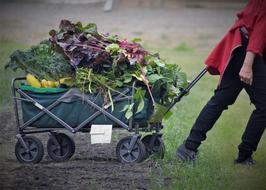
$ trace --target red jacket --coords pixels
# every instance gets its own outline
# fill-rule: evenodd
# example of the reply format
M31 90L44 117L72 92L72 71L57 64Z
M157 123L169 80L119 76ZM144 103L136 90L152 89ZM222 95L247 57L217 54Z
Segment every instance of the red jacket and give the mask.
M266 0L250 0L246 6L242 11L237 14L237 19L234 24L231 28L217 45L212 51L207 58L205 62L207 66L208 70L211 74L219 74L222 76L227 66L232 53L237 47L241 46L241 40L240 27L244 26L247 28L249 35L249 42L247 50L255 53L258 55L262 56L264 48L266 48Z

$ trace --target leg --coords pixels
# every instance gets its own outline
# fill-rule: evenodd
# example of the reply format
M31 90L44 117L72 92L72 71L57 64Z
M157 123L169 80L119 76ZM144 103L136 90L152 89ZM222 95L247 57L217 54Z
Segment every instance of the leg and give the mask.
M243 62L244 55L244 51L240 50L236 51L227 68L224 74L220 84L215 91L214 95L205 106L200 113L193 126L187 139L185 143L186 148L196 151L199 146L200 146L201 142L205 140L207 132L213 127L215 123L222 113L222 112L228 108L228 106L233 104L243 87L239 78L238 74L240 69Z
M256 151L257 147L258 144L262 136L266 126L266 62L261 58L256 57L253 68L254 77L253 78L253 82L252 86L245 86L245 90L246 90L250 97L251 102L255 105L255 109L251 115L247 124L247 126L243 134L241 143L239 146L239 155L237 161L241 162L242 161L246 160L248 158L252 156L253 151Z
M240 69L243 61L243 51L236 51L229 64L224 74L220 84L215 91L214 95L205 106L200 113L193 126L191 130L189 135L184 144L180 145L177 150L177 156L183 161L192 161L196 160L196 155L197 149L200 145L202 141L206 139L206 134L213 126L224 110L228 108L228 106L234 103L236 99L243 87L239 78L238 75Z

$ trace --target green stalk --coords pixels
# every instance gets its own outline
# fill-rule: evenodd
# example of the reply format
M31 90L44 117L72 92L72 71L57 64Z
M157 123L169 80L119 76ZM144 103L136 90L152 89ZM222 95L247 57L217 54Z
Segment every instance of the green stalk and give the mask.
M108 94L111 106L112 113L114 110L114 105L112 97L110 91L110 89L108 89Z

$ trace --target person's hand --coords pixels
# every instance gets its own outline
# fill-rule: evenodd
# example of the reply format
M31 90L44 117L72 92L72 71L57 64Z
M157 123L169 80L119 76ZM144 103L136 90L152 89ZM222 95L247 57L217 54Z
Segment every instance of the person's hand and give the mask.
M247 65L243 64L243 65L240 71L239 76L241 81L249 85L252 85L253 79L253 72L252 67L251 67Z
M247 52L244 62L239 74L240 80L246 84L251 85L252 85L253 79L253 72L252 68L255 56L256 55L252 52Z

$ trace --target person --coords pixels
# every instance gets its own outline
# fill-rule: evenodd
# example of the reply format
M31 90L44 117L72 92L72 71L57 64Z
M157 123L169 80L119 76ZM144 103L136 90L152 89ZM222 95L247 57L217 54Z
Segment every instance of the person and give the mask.
M220 81L213 95L200 113L193 126L187 139L177 149L177 157L184 161L195 161L197 157L198 148L206 138L206 134L213 126L224 110L228 109L228 106L233 104L242 89L246 91L249 96L251 102L255 105L255 109L252 113L250 117L245 130L242 136L242 141L238 147L239 151L238 156L235 160L235 163L246 164L254 164L255 162L252 157L253 152L255 151L262 136L266 125L266 41L266 0L250 0L241 12L237 14L237 19L234 24L219 43L212 51L205 61L206 67L210 74L220 74Z

